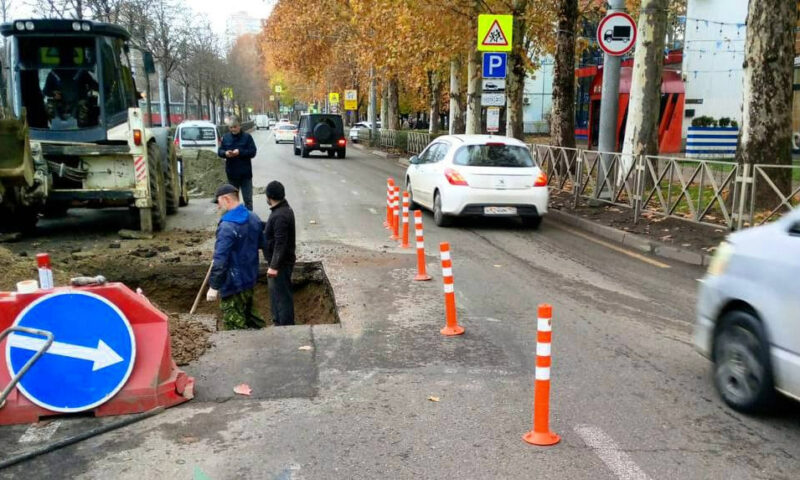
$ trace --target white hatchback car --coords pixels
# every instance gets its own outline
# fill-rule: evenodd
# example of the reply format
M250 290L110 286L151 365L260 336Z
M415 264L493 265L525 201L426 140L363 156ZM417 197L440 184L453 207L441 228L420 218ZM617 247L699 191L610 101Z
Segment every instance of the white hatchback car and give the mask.
M456 135L438 137L418 156L412 157L406 173L406 189L410 193L412 205L420 205L433 211L435 224L448 227L455 216L519 217L526 226L537 228L543 216L547 213L549 194L546 175L535 163L527 146L521 141L508 137L485 135Z
M294 142L294 138L297 132L297 128L296 125L289 123L282 123L273 128L275 139L275 143L287 142L292 143Z

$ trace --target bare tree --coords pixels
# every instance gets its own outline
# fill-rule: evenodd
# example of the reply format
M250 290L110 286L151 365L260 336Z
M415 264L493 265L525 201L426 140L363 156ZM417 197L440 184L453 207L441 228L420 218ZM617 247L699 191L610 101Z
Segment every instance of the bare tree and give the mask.
M559 0L557 13L558 19L553 90L553 114L551 128L551 143L563 147L575 147L575 49L575 38L576 24L579 16L578 7L578 0Z
M146 37L147 47L152 53L155 59L162 67L161 90L164 97L165 115L161 125L170 126L169 80L179 66L188 48L188 34L187 29L176 21L180 16L181 10L176 0L158 0L150 4L148 11L149 27Z

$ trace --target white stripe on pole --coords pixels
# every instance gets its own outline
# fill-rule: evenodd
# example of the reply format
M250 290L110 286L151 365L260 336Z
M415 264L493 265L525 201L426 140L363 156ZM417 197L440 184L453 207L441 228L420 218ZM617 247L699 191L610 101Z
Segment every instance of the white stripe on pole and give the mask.
M424 247L424 242L418 242L417 241L416 246L418 249L423 249Z
M450 252L448 251L443 251L445 252L441 252L441 260L451 260Z
M550 368L548 367L536 367L535 374L535 379L538 380L550 380Z
M538 326L538 331L543 331L547 332L552 331L551 322L550 324L550 319L540 318L539 317L537 328Z
M452 269L453 268L443 268L442 272L444 277L452 277L453 274Z
M536 352L537 356L550 356L551 354L551 344L549 343L543 343L539 342L541 343L537 343Z
M444 292L447 293L453 293L454 291L454 285L452 284L444 284Z

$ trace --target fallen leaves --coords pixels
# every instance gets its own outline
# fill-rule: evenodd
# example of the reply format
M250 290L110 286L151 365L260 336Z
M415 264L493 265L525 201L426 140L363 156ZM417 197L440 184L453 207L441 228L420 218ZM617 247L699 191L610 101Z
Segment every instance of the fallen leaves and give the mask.
M309 351L313 349L313 347L309 346L305 345L307 346L302 346L297 350L305 351Z
M440 400L440 398L436 396L429 396L427 399L432 402L439 402Z
M234 387L233 390L235 394L246 396L250 396L252 392L252 390L250 386L246 384L239 384Z

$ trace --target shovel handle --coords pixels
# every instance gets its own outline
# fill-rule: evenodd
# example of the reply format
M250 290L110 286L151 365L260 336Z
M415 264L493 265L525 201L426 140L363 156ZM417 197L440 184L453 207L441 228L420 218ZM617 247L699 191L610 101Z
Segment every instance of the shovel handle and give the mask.
M213 265L213 260L211 264L210 264L201 287L197 294L192 307L190 311L190 315L194 314L198 306L201 299L202 295L206 288L208 284L210 277Z

